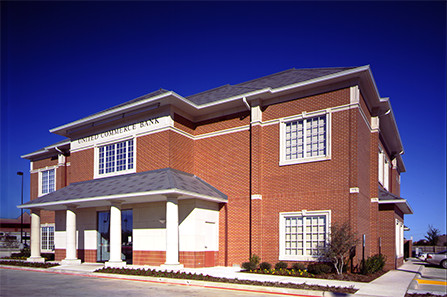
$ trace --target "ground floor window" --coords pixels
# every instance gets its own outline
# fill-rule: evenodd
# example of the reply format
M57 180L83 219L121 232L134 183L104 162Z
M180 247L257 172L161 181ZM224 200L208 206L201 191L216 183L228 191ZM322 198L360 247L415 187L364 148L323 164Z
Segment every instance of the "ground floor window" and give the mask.
M328 232L330 217L330 211L303 211L299 212L294 212L280 213L280 260L312 260L318 257L320 252L326 245L328 238Z
M44 251L53 251L54 249L54 226L42 226L41 229L41 250Z

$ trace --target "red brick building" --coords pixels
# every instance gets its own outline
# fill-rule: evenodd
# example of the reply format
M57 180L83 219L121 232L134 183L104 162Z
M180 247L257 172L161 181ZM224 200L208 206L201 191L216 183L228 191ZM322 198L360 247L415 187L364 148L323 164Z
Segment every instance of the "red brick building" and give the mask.
M413 213L406 200L400 197L400 174L406 170L402 158L403 148L389 99L380 97L369 66L348 68L293 69L234 85L227 85L187 97L162 89L73 122L54 128L50 132L64 136L65 140L24 156L31 161L31 201L21 207L32 209L32 260L40 261L39 226L54 226L55 257L68 263L108 261L106 265L117 266L126 263L157 265L181 265L192 267L240 264L254 254L269 262L316 261L320 247L328 241L331 224L348 222L359 238L365 240L356 247L355 266L362 259L380 252L387 256L388 269L403 263L403 231L404 215Z

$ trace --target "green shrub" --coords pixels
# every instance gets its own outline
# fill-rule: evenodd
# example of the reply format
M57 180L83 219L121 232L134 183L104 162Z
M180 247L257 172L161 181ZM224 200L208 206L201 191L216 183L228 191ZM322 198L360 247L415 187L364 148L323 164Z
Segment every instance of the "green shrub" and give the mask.
M261 270L270 270L272 266L270 263L266 262L264 262L260 263L260 266L259 266Z
M249 261L255 265L257 266L258 265L260 261L260 257L255 254L254 254L250 257Z
M296 270L297 271L299 270L304 271L306 268L304 264L300 263L295 263L292 265L292 269Z
M242 268L245 270L255 270L257 269L257 265L252 262L243 262L242 264Z
M329 265L325 263L316 263L312 264L309 264L307 268L307 270L309 273L316 274L324 274L329 273L332 271L332 267Z
M275 264L275 269L287 269L288 265L288 264L282 261L279 262Z
M363 263L362 270L362 274L372 274L379 271L383 270L386 260L385 256L380 254L376 254L376 255L367 258L367 260Z

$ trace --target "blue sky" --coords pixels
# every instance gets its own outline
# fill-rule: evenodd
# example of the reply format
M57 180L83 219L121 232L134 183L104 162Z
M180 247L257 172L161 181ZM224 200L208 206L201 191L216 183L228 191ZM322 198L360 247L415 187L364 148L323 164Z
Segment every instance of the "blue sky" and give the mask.
M415 213L405 217L405 224L412 229L404 235L422 239L430 223L446 233L446 2L364 2L102 2L2 2L1 21L1 217L16 217L21 213L16 207L20 201L20 177L16 175L17 170L25 172L24 201L29 201L29 162L19 157L60 140L61 136L51 134L48 130L158 89L165 88L186 96L225 84L234 84L292 68L370 65L381 96L390 98L405 149L404 160L408 172L402 174L402 197L407 199Z

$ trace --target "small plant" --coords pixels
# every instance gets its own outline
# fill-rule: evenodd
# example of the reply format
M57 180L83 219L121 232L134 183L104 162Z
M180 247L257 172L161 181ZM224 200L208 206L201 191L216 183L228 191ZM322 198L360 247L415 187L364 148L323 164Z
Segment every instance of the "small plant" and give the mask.
M260 257L255 254L254 254L250 257L249 262L243 262L242 265L241 265L244 270L256 270L260 261Z
M266 262L262 262L261 264L260 262L260 269L263 270L270 270L272 266L270 263Z
M260 261L260 257L255 254L254 254L250 257L249 261L257 266L258 265Z
M295 263L292 265L292 269L296 270L297 271L299 270L304 271L306 268L304 264L300 263Z
M362 274L372 274L379 271L383 270L386 261L386 257L382 254L378 254L371 257L368 257L364 264L362 268Z
M279 262L275 264L275 269L287 269L288 265L288 264L282 261Z
M251 262L243 262L242 264L242 268L245 270L255 270L257 269L257 265Z
M325 263L315 263L313 264L309 264L307 270L309 273L316 274L324 274L329 273L332 271L332 267L329 265Z

